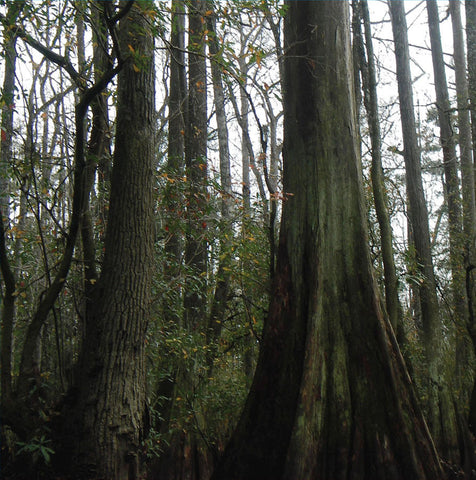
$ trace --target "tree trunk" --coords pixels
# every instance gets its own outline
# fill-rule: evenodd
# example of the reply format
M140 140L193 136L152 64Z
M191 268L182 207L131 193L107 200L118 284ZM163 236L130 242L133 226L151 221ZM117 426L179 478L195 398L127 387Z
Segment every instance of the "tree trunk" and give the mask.
M467 55L468 59L468 82L470 101L472 131L473 165L476 163L476 2L469 0L465 0L466 22ZM473 344L473 350L476 343L476 306L474 296L476 270L473 262L472 267L468 266L466 273L466 291L468 295L468 303L469 311L468 328ZM472 433L476 436L476 380L473 386L470 408L469 421ZM473 295L470 294L473 290Z
M219 149L219 159L221 191L220 205L221 215L219 231L220 231L220 242L219 259L214 296L212 302L207 331L207 345L214 345L218 341L222 327L230 289L231 277L232 255L231 247L233 235L231 218L233 202L230 164L229 139L225 106L225 98L222 77L222 70L219 62L221 58L220 47L216 33L216 21L215 14L210 14L208 18L210 62L213 83L214 101L216 115ZM208 356L208 377L212 375L213 356ZM208 10L213 11L213 4L208 0ZM211 353L216 350L212 346Z
M419 292L422 320L421 337L423 344L425 358L423 383L427 399L425 403L430 430L443 457L449 461L459 463L459 455L455 412L448 385L440 364L441 354L442 330L431 251L427 209L425 201L421 174L420 157L415 124L407 31L404 4L402 0L389 1L395 45L395 51L404 151L409 218L416 258L416 267L422 276Z
M467 55L468 77L468 85L470 104L471 124L472 128L473 150L473 163L476 163L476 3L471 0L465 0L466 34Z
M23 1L12 1L9 6L4 27L4 39L3 43L4 55L4 78L1 99L3 106L1 110L0 143L0 211L1 220L0 245L0 262L4 289L2 297L1 320L1 381L2 403L3 407L10 398L12 386L12 360L13 330L15 315L15 302L16 298L14 294L16 289L15 278L7 252L5 237L5 231L9 225L10 208L9 185L9 168L12 158L13 116L14 108L15 74L17 54L16 49L16 35L11 34L9 26L13 27L24 5Z
M93 191L96 174L99 165L103 166L108 160L110 149L108 109L107 98L103 95L98 95L91 104L92 124L88 147L86 153L86 189L88 193ZM86 303L92 300L95 283L98 275L97 268L96 248L94 237L93 219L90 204L89 193L85 201L85 212L82 219L81 230L82 251L84 264L84 280L83 285ZM91 9L91 14L94 19L95 29L93 33L93 56L94 78L97 83L103 75L108 69L111 61L107 53L107 27L105 18L109 13L107 3L95 2ZM103 183L101 177L104 169L100 168L98 186ZM99 207L101 214L104 209L104 204Z
M206 311L207 249L205 212L207 207L207 195L206 191L207 169L207 88L205 49L205 30L206 22L204 16L206 9L206 0L191 0L189 4L189 77L188 100L188 115L186 128L185 151L185 157L188 187L187 209L188 229L186 238L185 255L185 262L193 276L192 285L186 285L184 303L186 328L196 328L205 318ZM199 287L196 282L202 283Z
M184 172L184 142L186 109L186 98L187 92L185 68L184 42L185 28L185 13L183 1L173 0L172 5L172 26L170 42L170 74L169 101L167 174L171 176L173 181L166 185L164 194L167 204L166 223L170 237L166 245L166 263L164 275L172 282L179 274L179 265L181 261L183 246L183 240L179 229L174 227L174 223L183 207L184 199L176 184L182 180ZM166 310L165 317L176 322L178 305L165 306ZM177 298L177 303L181 300Z
M388 202L385 187L385 182L381 156L381 144L380 121L379 116L375 64L370 20L367 1L363 0L360 4L365 31L366 60L364 55L361 62L363 66L362 73L362 79L364 94L364 103L367 113L371 144L372 165L371 170L372 188L377 218L379 224L381 239L382 259L384 267L385 301L389 319L400 343L404 342L403 323L403 314L398 295L398 279L394 260L391 223L387 207Z
M434 76L440 134L440 139L443 155L443 164L445 179L445 199L448 209L449 238L450 252L450 261L452 276L452 284L454 319L457 331L456 338L456 357L457 378L461 381L467 364L468 358L465 346L466 342L465 330L467 315L467 301L465 293L465 278L463 265L464 263L462 235L461 201L456 151L456 144L451 123L451 114L439 24L438 5L435 0L427 0L427 6Z
M468 302L465 289L465 263L461 206L456 149L456 145L451 122L451 113L439 24L438 5L435 0L427 0L427 6L435 86L440 132L440 139L443 155L443 164L445 179L445 199L448 209L450 263L452 275L453 311L453 316L455 327L455 380L452 385L457 393L456 412L459 418L458 425L459 431L460 463L465 464L465 470L469 472L474 467L474 446L469 434L468 425L466 415L471 388L467 381L467 368L474 360L472 351L468 350L468 341L467 326L469 317Z
M454 59L458 115L459 143L461 166L463 209L463 226L466 270L474 266L476 241L476 217L474 165L472 159L472 140L469 110L469 97L463 35L459 0L450 1L450 8L453 30ZM471 298L475 290L470 288ZM474 311L469 313L474 317Z
M171 325L181 325L183 320L182 315L182 299L181 290L178 286L182 274L183 248L183 237L180 226L184 209L184 199L182 187L176 188L183 181L184 171L184 141L186 109L186 79L184 50L185 46L185 5L181 0L173 0L171 9L170 62L169 96L168 101L169 114L168 118L167 159L167 169L166 173L170 181L164 187L163 195L165 199L164 225L168 236L165 246L165 256L163 260L163 270L164 282L170 286L169 293L163 301L163 321L166 329ZM156 430L164 434L169 433L171 415L174 403L178 365L173 365L170 369L170 374L160 380L155 391L157 398L162 398L160 418L155 426ZM156 474L170 477L169 472L163 469L170 468L168 456L172 456L175 452L169 448L166 454L155 460L150 467Z
M476 217L474 165L472 155L472 138L469 108L469 95L464 47L463 32L459 0L455 0L450 3L450 9L453 31L454 56L459 138L460 161L461 165L462 196L464 259L466 291L468 306L467 326L473 345L473 349L476 353L476 267ZM469 419L472 431L476 433L476 378L475 376L470 408Z
M253 385L240 422L212 479L333 479L442 479L437 457L391 328L381 309L370 260L356 131L349 28L348 3L343 1L289 1L285 25L284 140L284 190L289 197L284 203L276 272L269 314L265 325L261 350Z
M141 443L146 433L146 388L144 347L149 307L154 237L153 218L154 141L155 131L153 42L148 15L138 2L120 23L119 36L121 51L129 55L118 77L116 136L104 260L101 274L95 286L93 301L87 314L85 337L81 352L77 402L74 406L73 419L77 426L75 440L74 475L82 479L133 480L139 479L139 458Z

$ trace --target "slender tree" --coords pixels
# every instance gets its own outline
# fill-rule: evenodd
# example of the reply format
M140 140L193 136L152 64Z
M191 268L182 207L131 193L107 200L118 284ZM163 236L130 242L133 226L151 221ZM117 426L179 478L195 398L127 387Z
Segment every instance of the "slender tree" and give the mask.
M364 96L364 103L367 113L371 144L371 151L372 161L371 170L372 188L377 218L379 224L381 239L382 259L384 267L385 301L388 315L393 328L398 337L400 344L404 338L402 319L403 314L398 295L398 279L394 260L393 247L393 237L390 219L387 206L388 202L385 186L385 181L381 156L381 142L380 121L378 109L377 83L370 18L367 1L365 0L360 3L361 14L364 24L365 46L366 55L361 47L361 71Z
M476 162L476 4L471 0L465 0L466 35L467 55L468 79L468 85L470 100L470 107L473 144L473 162Z
M216 13L208 13L207 22L209 33L209 40L208 44L210 55L210 64L212 76L214 105L216 118L219 148L219 164L221 193L220 206L221 217L220 222L220 249L216 283L214 296L212 302L207 333L208 339L207 344L217 342L223 324L231 283L231 277L232 253L231 249L232 241L232 208L233 204L229 144L229 138L225 105L225 98L222 75L220 45L216 31ZM211 372L213 359L209 356L208 363L209 374ZM208 0L208 12L213 12L213 4Z
M170 224L176 220L183 203L183 197L175 185L184 175L184 148L185 120L187 111L186 104L186 97L187 93L184 50L185 46L185 11L183 2L174 0L172 4L172 9L170 47L170 71L168 133L168 143L167 174L171 176L172 180L165 188L164 194L167 204L167 214L166 226L170 236L166 245L166 262L164 274L169 281L173 281L179 274L179 266L181 262L183 243L180 232ZM165 316L167 320L177 320L177 305L165 305L166 311Z
M473 350L476 352L476 262L476 214L475 181L472 137L469 106L470 97L464 48L464 39L459 0L450 3L450 9L453 32L455 74L458 115L459 148L461 169L463 230L465 280L468 309L467 328L473 344ZM469 419L472 431L476 432L476 379L475 377L471 399ZM472 7L469 6L470 29L471 29ZM474 74L474 66L470 66L470 74Z
M195 281L199 280L203 286L198 288L192 284L186 287L184 302L186 328L197 328L206 315L206 288L207 260L206 221L204 217L207 203L206 185L207 173L207 81L206 73L205 43L206 19L205 21L206 4L205 0L191 0L188 6L189 10L188 77L188 113L185 134L185 157L188 188L187 208L188 222L185 250L185 262Z
M13 269L8 256L5 239L5 231L9 224L9 166L12 159L13 118L14 108L15 75L17 56L16 47L17 37L12 30L24 6L24 2L14 1L10 3L5 19L2 22L4 32L3 49L5 57L3 86L0 100L1 108L0 143L0 230L0 265L5 288L2 294L1 323L1 355L0 359L1 369L1 381L2 401L3 405L10 398L12 385L12 352L13 332L15 313L15 299L16 282Z
M456 141L453 132L451 113L439 24L438 3L434 0L427 0L427 6L435 86L438 114L438 122L440 130L440 141L442 149L445 180L445 198L448 209L450 260L452 276L452 287L455 322L459 331L458 337L464 339L465 322L467 317L467 307L465 291L465 280L463 264L464 262L462 236L461 199L456 150ZM467 358L462 358L457 364L457 368L464 368ZM464 349L460 341L457 355L463 354Z
M253 383L243 414L213 479L375 479L442 478L439 462L390 325L382 311L370 261L356 132L354 92L352 78L348 3L343 1L288 1L285 24L284 97L284 190L287 196L283 208L277 266L268 318L265 324L260 355Z
M175 0L172 3L170 45L170 73L168 106L169 110L168 121L168 135L167 142L168 146L167 169L166 174L169 181L165 185L163 193L166 209L164 213L165 219L165 228L168 236L166 241L163 276L165 283L171 286L170 291L163 303L164 325L182 325L181 310L182 297L180 290L176 285L180 282L182 272L183 250L183 236L179 224L182 216L184 199L182 188L176 188L181 184L184 174L184 139L186 110L186 98L185 43L185 10L183 1ZM174 402L174 391L177 374L178 365L173 365L169 374L158 383L157 390L157 397L165 400L161 403L161 413L158 428L164 434L169 430L171 413ZM166 468L165 462L161 461L156 469ZM162 472L163 475L170 477L170 472Z
M423 277L418 289L422 319L421 336L425 355L424 382L427 397L426 406L430 430L443 456L450 461L459 461L456 425L453 403L448 388L447 380L441 367L441 352L442 330L431 251L427 208L423 190L419 148L415 123L408 40L404 4L401 0L389 1L395 45L395 52L397 71L397 78L404 148L404 155L409 218L415 254L416 267Z
M476 218L475 185L474 166L472 158L472 141L469 108L469 95L467 77L466 61L464 49L463 32L459 0L450 2L450 8L453 31L454 59L458 115L459 143L462 182L463 216L463 226L466 269L473 267L476 244ZM470 286L471 297L468 299L472 302L473 288ZM469 313L474 317L474 310Z

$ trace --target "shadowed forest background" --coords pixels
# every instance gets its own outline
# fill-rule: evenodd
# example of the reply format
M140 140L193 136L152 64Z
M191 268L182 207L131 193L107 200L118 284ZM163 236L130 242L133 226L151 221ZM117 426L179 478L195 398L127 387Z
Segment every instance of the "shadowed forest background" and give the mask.
M476 1L305 1L0 1L1 42L0 244L1 294L1 476L6 479L329 480L476 479L476 284L476 212L475 199L476 101Z

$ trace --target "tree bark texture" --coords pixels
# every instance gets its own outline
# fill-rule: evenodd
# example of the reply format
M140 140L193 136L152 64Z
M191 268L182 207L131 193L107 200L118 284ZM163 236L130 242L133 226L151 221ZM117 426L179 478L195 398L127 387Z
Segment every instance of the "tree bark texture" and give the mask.
M258 366L243 415L212 479L320 479L438 479L442 477L436 453L390 325L382 310L372 270L367 235L356 130L356 119L350 48L348 3L343 1L289 1L285 25L284 138L284 190L288 200L284 201L276 273L268 318L265 324Z
M146 430L146 388L144 347L149 307L154 237L153 230L154 135L155 131L153 41L148 18L145 13L146 2L134 4L128 15L120 21L119 38L122 53L129 55L118 78L116 133L109 212L105 243L105 252L102 271L95 288L93 301L87 314L86 332L81 352L77 403L73 406L77 432L74 460L75 476L84 479L130 480L139 478L139 449Z

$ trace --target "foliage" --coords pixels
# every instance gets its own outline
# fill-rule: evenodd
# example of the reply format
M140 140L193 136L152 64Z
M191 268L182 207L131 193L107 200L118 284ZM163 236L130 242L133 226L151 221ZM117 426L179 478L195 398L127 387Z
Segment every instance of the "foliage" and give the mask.
M51 440L45 438L42 434L40 437L33 437L28 443L22 442L17 442L17 446L20 447L16 454L19 456L24 453L31 457L34 465L41 464L48 465L51 460L51 455L54 454L54 450L51 447Z

